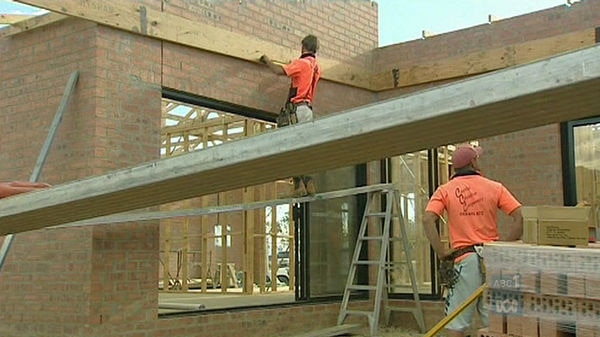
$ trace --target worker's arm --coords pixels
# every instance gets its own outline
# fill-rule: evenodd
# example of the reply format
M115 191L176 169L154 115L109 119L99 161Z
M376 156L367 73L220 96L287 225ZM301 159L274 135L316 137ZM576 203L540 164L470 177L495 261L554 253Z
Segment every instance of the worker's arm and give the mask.
M515 241L521 239L523 231L523 218L521 210L521 207L518 207L509 214L512 219L512 223L510 224L508 234L506 238L503 238L504 241Z
M439 259L443 259L447 257L451 252L446 248L442 242L436 227L436 222L439 218L437 214L430 211L426 211L423 217L423 221L424 231L434 251Z
M272 70L275 74L282 75L286 75L285 70L284 72L283 66L277 64L272 61L267 55L262 55L259 62L263 63L268 66L268 68Z
M3 198L19 194L28 192L42 189L50 187L51 185L44 183L27 182L19 181L15 181L11 182L0 182L0 198Z

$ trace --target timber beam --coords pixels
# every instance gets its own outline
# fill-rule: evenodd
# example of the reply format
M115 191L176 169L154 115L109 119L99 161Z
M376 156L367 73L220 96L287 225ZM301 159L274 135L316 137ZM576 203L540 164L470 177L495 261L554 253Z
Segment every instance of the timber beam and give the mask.
M0 29L0 38L11 36L26 31L31 30L35 28L41 27L67 18L68 17L57 13L49 13L43 15L37 16L27 19L20 21L14 23L9 26Z
M549 124L597 115L600 110L600 46L592 47L540 61L479 76L321 118L311 122L297 124L238 141L85 179L58 185L46 190L17 195L0 201L0 235L38 229L100 216L133 210L273 181L288 177L334 169L467 140L487 137Z
M297 57L296 51L262 40L197 22L172 14L151 9L132 2L126 2L91 0L63 0L59 2L52 0L17 0L15 1L57 12L18 22L13 26L0 30L0 38L57 21L69 15L88 20L104 25L161 40L175 43L249 61L256 62L263 53L269 54L277 63L284 64ZM596 43L595 28L582 30L541 39L514 44L406 67L386 65L387 70L382 71L350 66L343 62L320 58L319 62L323 68L323 79L376 92L434 82L468 77L538 60L590 46ZM372 56L376 57L377 49L373 49Z
M370 89L376 92L403 87L408 87L421 84L445 80L462 78L539 60L591 46L596 43L595 34L596 29L591 28L583 30L531 41L480 51L427 63L419 64L405 68L392 66L387 70L371 75Z
M14 14L0 14L0 24L9 24L11 25L34 17L36 17L32 15Z
M104 25L161 40L175 43L257 63L262 54L267 54L275 61L285 64L298 57L300 50L294 50L269 42L181 17L176 15L146 7L134 1L70 0L15 0L18 2L45 9L58 13L92 21ZM361 88L368 89L369 81L369 73L367 69L351 66L344 62L319 58L319 62L322 68L322 77L327 80Z

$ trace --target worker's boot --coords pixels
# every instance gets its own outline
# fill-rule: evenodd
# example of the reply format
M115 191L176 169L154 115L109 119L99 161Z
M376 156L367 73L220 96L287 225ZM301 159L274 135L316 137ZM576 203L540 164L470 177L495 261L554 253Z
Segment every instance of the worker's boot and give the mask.
M313 179L309 177L305 184L306 193L311 196L314 196L316 193L316 187Z
M292 191L291 196L295 198L302 197L307 195L307 191L304 183L302 179L298 177L294 177L293 179L294 183L294 188Z

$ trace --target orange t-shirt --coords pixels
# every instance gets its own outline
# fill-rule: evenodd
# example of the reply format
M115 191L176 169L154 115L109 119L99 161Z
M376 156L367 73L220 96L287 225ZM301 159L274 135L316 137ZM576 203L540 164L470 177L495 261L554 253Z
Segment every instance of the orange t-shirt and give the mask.
M295 60L289 64L284 66L283 68L287 76L291 78L292 83L291 86L296 89L296 95L291 98L291 102L296 103L304 101L312 102L316 85L321 75L321 69L317 62L315 57L307 56Z
M499 209L506 213L510 214L521 205L511 193L500 183L478 175L457 176L437 189L425 209L435 213L441 217L445 210L448 214L448 222L451 247L454 249L499 240L497 224L497 210Z

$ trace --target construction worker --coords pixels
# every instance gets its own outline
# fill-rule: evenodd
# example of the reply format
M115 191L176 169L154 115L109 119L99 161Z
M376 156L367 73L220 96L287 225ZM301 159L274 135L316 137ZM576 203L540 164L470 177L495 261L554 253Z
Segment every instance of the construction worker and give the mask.
M28 192L33 191L44 189L50 187L51 185L44 183L27 182L19 181L13 181L11 182L0 182L0 198L10 197L10 196Z
M313 120L313 114L312 105L317 83L321 76L321 69L316 59L316 54L319 47L317 36L312 35L308 35L301 40L301 57L286 65L279 65L274 63L267 55L263 55L259 60L265 64L275 73L281 75L285 75L291 79L291 84L287 100L284 109L288 109L293 121L296 118L298 123L305 122ZM317 192L313 179L308 176L301 176L299 177L294 177L294 187L293 196L297 197L307 195L313 195Z
M500 183L481 176L479 159L483 149L466 144L457 147L452 157L454 174L449 182L439 187L430 199L423 219L424 231L432 247L439 259L454 262L453 281L448 284L448 293L445 310L446 315L451 314L456 309L485 282L485 269L482 259L482 245L500 239L497 223L497 210L501 210L512 218L507 237L501 239L511 241L521 238L523 227L523 221L520 202ZM446 326L448 337L463 337L471 322L475 308L472 304ZM436 222L447 211L450 249L446 248L442 243L436 228ZM480 297L477 302L476 306L484 325L488 326L488 315L483 305L485 301Z

